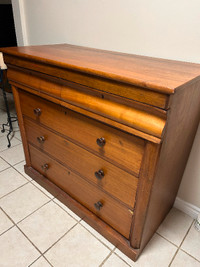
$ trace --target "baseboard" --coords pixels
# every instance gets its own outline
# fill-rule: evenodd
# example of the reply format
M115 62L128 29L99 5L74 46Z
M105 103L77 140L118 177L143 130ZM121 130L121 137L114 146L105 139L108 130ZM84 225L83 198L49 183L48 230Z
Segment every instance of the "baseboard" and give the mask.
M174 204L174 207L182 211L190 216L195 219L197 218L198 214L200 214L200 208L185 201L177 197Z

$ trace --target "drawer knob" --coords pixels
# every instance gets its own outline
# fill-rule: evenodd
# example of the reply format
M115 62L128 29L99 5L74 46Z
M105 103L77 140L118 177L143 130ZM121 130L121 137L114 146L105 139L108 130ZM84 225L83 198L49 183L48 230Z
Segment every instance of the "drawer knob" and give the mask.
M40 116L42 111L41 110L40 108L35 108L34 111L34 113L36 116Z
M96 210L100 211L100 210L103 206L102 202L99 201L95 203L94 206L96 209Z
M95 174L96 178L100 180L105 176L103 175L105 175L103 170L99 169L101 170L96 171Z
M48 170L49 169L49 165L47 163L41 166L44 171Z
M40 143L44 143L45 139L45 137L43 136L39 136L41 137L37 137L37 141Z
M101 137L102 138L97 138L97 140L96 141L99 146L102 147L104 146L106 142L105 138Z

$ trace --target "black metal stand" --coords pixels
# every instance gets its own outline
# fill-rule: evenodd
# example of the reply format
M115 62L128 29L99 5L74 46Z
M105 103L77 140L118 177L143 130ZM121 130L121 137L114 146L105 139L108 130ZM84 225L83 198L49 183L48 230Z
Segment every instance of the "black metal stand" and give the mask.
M17 121L17 117L16 116L12 117L10 114L10 113L7 97L6 92L4 87L3 76L3 72L4 71L0 70L0 81L2 81L2 88L3 96L6 108L7 116L7 123L3 124L2 123L2 128L1 132L4 133L5 131L5 127L9 127L8 130L9 128L7 136L8 144L8 149L11 145L11 140L10 136L13 131L13 128L12 123L16 121Z

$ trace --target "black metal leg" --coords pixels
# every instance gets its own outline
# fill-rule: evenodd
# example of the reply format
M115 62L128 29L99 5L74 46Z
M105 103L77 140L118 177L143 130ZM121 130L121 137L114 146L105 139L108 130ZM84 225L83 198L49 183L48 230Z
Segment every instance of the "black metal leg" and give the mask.
M3 96L6 108L7 116L7 123L3 124L2 125L2 129L1 131L2 133L5 132L5 126L8 126L9 128L8 135L7 133L8 147L12 146L11 145L11 141L10 143L11 140L10 135L13 131L13 128L12 123L16 121L17 121L17 117L11 117L8 103L7 97L4 86L2 86L2 88ZM3 80L3 73L1 70L1 80Z

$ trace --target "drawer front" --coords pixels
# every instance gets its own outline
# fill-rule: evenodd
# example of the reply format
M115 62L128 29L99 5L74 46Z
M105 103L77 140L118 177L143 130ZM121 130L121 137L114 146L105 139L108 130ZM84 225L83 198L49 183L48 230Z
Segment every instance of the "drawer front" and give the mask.
M111 198L106 194L80 177L64 167L37 149L29 145L29 149L31 158L32 167L41 173L66 192L102 219L127 238L129 238L130 228L131 227L132 215L130 211L118 202ZM47 166L43 168L45 170L41 171L41 166ZM100 207L100 210L96 209Z
M123 168L131 172L138 177L139 173L144 149L144 140L133 136L124 132L120 131L75 112L35 96L21 91L20 96L22 112L23 114L48 127L64 135L97 154L103 157L117 165L121 168Z
M54 157L71 169L78 173L85 178L89 180L103 190L127 204L130 208L134 207L135 198L138 180L139 179L130 174L124 171L101 158L91 153L66 139L52 132L30 120L25 118L24 121L28 142L36 146Z

